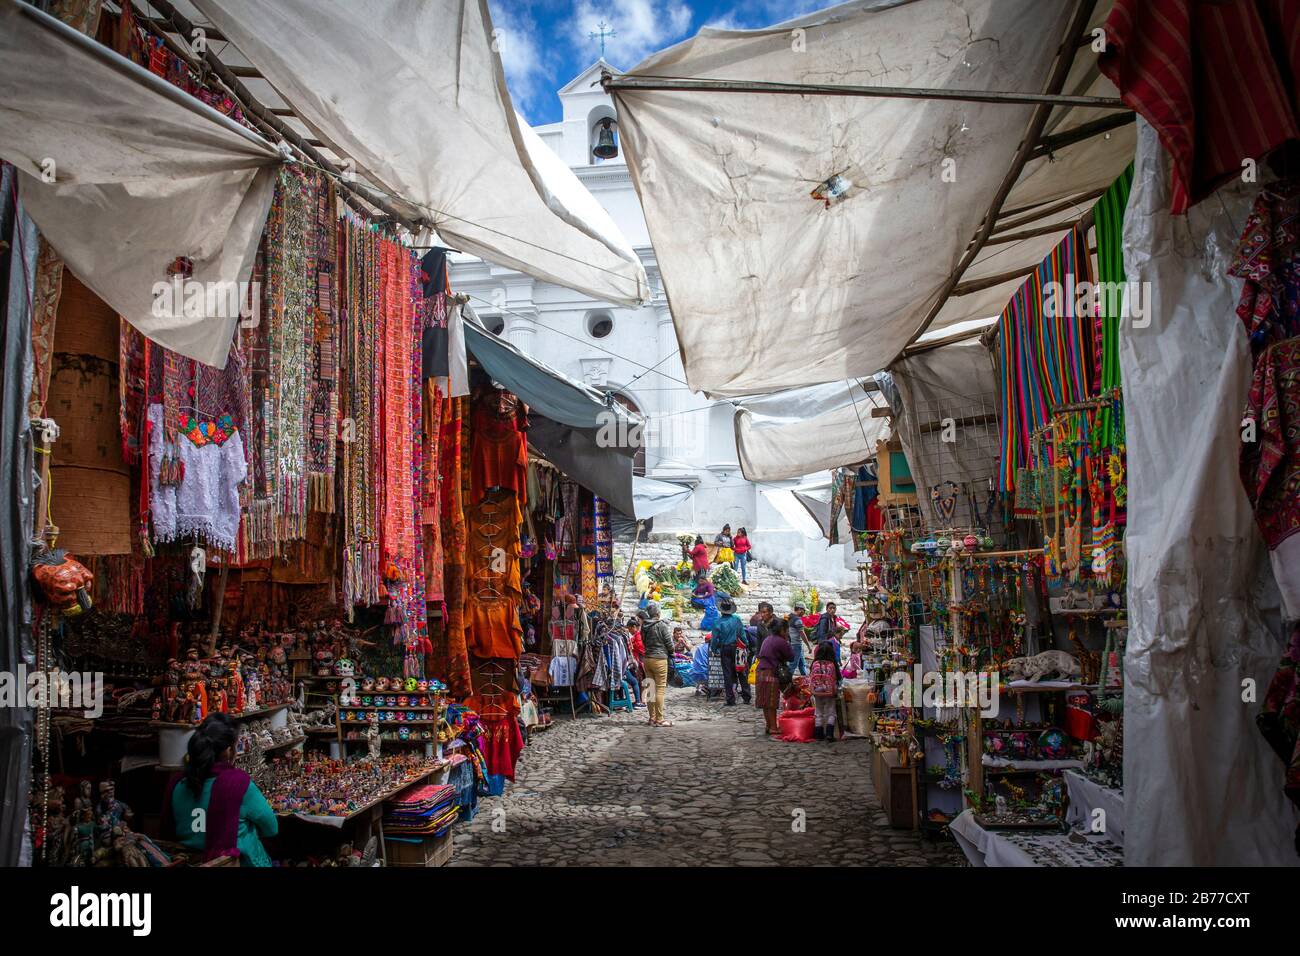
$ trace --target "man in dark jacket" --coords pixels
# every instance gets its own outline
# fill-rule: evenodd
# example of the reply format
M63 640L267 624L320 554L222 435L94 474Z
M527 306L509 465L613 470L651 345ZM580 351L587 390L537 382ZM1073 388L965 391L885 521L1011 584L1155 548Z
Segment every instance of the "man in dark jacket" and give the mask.
M836 631L836 613L837 609L835 603L827 603L825 612L820 617L813 631L813 644L819 644L835 635Z

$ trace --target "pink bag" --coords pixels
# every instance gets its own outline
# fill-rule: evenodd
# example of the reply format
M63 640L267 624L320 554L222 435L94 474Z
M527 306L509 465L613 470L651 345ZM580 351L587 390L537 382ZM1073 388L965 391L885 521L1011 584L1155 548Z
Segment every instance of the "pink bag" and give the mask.
M835 697L837 690L837 683L834 663L830 661L815 661L810 668L809 683L812 694L816 697Z

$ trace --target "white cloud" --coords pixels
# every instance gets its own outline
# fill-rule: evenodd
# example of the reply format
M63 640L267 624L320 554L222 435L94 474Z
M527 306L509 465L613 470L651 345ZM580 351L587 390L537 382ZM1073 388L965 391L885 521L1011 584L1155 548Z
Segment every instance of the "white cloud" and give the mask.
M605 59L621 69L630 69L651 53L670 45L688 35L691 29L693 15L689 6L680 0L576 0L572 18L573 34L588 52L576 58L585 63L593 62L600 53L599 41L588 39L589 34L598 31L598 25L602 20L615 35L606 39Z
M503 0L490 0L494 32L494 43L500 57L515 108L526 117L545 109L554 93L554 73L558 64L538 44L539 31L537 24L529 14L514 3Z

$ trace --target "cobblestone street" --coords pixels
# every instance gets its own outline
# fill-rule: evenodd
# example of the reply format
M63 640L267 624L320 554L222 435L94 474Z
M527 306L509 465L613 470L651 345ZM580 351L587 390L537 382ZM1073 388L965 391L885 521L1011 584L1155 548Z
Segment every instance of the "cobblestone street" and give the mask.
M609 717L562 720L533 739L520 760L517 778L502 797L483 798L474 821L456 827L454 865L662 865L685 866L776 865L942 866L963 864L961 853L948 839L936 840L888 828L869 780L869 747L866 740L797 744L764 739L761 712L743 703L724 710L720 701L706 702L690 689L670 689L666 710L675 726L659 729L647 727L644 709Z

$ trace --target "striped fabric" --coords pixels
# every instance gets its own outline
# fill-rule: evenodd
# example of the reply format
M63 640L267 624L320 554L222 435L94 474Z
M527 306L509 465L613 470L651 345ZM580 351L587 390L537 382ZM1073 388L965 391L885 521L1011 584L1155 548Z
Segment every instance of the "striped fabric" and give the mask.
M1172 213L1179 216L1243 170L1243 160L1253 159L1257 164L1284 142L1300 138L1296 104L1300 102L1300 4L1292 0L1230 0L1214 3L1191 0L1117 0L1105 22L1106 48L1098 57L1099 69L1118 87L1122 100L1154 126L1173 161Z
M1094 279L1082 231L1076 226L1038 266L1008 303L999 320L997 345L1000 385L1001 491L1015 490L1018 470L1029 462L1031 433L1046 423L1054 406L1076 402L1096 394L1098 384L1095 363L1095 327L1090 316L1074 317L1075 308L1068 291ZM1049 315L1044 303L1054 285L1066 293L1054 315Z
M1098 279L1106 290L1115 290L1113 294L1103 294L1098 298L1100 334L1098 338L1100 385L1103 391L1120 386L1118 342L1122 298L1118 293L1126 279L1122 250L1122 237L1124 216L1132 181L1134 168L1131 164L1097 201L1093 208L1097 249ZM1099 422L1104 444L1111 444L1114 425L1110 407L1102 408Z

